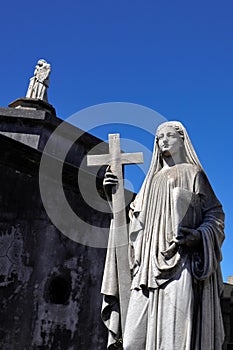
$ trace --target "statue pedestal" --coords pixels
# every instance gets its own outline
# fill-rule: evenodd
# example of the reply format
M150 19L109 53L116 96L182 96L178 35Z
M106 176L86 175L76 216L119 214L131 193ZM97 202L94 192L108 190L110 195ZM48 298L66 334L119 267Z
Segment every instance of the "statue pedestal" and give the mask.
M19 98L9 104L9 107L12 108L21 109L38 110L42 110L48 112L53 115L56 116L56 111L54 107L50 104L49 103L39 99L30 98L24 97L26 98Z

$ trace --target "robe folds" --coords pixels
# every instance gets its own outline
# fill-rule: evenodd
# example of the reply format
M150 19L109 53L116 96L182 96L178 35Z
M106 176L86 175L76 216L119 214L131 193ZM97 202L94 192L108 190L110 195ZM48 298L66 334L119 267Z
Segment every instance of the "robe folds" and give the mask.
M224 334L220 304L220 298L223 286L220 268L221 254L221 246L224 239L224 214L221 205L215 195L204 172L199 166L188 163L182 163L169 168L161 168L151 179L144 204L138 209L138 195L131 205L129 235L129 257L132 276L131 292L126 321L126 327L123 336L123 350L221 350L224 339ZM102 313L102 317L109 331L108 349L114 348L114 344L120 336L120 320L118 300L118 284L114 249L108 249L102 288L104 296ZM202 243L196 248L189 248L173 243L173 237L179 235L180 226L197 229L201 233Z

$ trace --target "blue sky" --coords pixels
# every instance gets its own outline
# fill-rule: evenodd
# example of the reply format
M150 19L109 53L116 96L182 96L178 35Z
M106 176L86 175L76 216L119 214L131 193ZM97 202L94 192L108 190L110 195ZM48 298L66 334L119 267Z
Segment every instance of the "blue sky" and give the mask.
M25 96L29 78L31 77L37 60L44 57L52 64L51 82L48 94L50 103L56 108L59 117L66 118L79 110L96 104L117 101L136 103L154 109L169 120L177 119L185 124L210 181L217 195L223 204L226 215L226 240L223 247L223 261L222 266L224 279L233 274L232 257L233 246L232 231L233 222L232 211L233 188L232 183L233 176L232 151L233 117L233 0L207 0L203 1L171 0L92 0L42 1L38 2L10 0L1 4L1 21L0 25L1 47L1 60L0 69L1 83L0 106L6 106L16 98Z

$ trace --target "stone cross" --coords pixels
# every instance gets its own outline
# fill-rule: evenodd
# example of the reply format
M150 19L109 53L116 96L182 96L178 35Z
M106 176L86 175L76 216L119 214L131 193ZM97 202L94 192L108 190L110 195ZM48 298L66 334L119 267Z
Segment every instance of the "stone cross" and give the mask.
M118 184L115 191L113 191L112 196L113 226L114 243L116 251L117 268L119 285L119 297L121 317L122 334L124 332L125 322L131 284L130 272L128 258L128 236L125 211L125 204L124 189L122 165L127 164L134 164L143 163L143 155L141 152L135 153L121 153L120 142L120 134L109 134L109 154L99 155L91 155L87 156L87 166L98 166L109 165L113 174L117 176L118 180Z

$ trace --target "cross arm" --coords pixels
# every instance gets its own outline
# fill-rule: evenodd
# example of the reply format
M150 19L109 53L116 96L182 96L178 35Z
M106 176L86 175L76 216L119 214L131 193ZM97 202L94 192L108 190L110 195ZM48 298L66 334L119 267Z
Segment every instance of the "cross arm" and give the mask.
M143 154L142 152L138 152L136 153L122 153L121 156L121 163L124 164L136 164L143 163Z
M107 165L111 162L111 158L110 154L106 154L102 155L88 155L87 158L87 165L90 166L96 166L101 165L99 166Z

